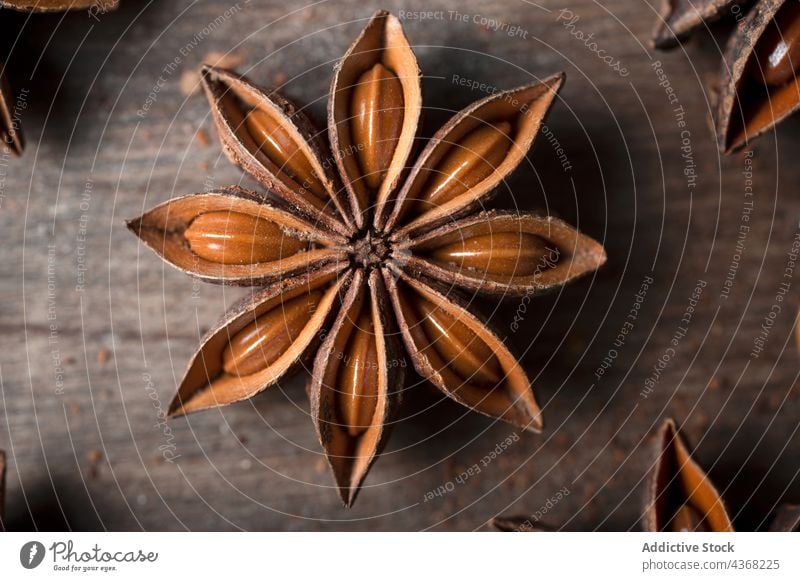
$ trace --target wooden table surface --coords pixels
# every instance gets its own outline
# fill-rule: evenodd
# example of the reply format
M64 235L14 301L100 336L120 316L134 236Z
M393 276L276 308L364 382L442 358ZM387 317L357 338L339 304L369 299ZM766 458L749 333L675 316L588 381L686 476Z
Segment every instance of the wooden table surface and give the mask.
M12 81L23 102L27 149L22 159L0 158L0 383L0 448L8 451L8 528L23 529L124 530L475 530L497 515L543 513L542 520L568 530L638 530L646 475L653 460L650 434L665 417L674 416L725 498L739 530L762 528L779 502L800 501L798 354L794 331L800 286L791 247L799 232L800 118L790 119L744 154L720 159L708 119L712 89L728 24L716 25L673 53L655 53L647 45L660 3L611 0L460 2L457 14L444 0L330 1L291 11L278 1L123 0L121 10L93 19L82 13L30 17L2 12L3 47ZM460 78L506 89L563 69L567 82L525 166L504 186L497 204L557 214L605 244L610 260L600 272L525 306L514 300L484 307L521 353L543 408L546 430L537 436L465 411L422 383L412 389L403 416L352 510L342 509L310 421L302 375L243 403L165 423L161 419L201 333L245 291L197 283L165 265L124 228L124 221L171 197L229 184L255 185L222 155L203 95L191 94L192 74L204 60L225 56L260 83L281 85L322 121L332 67L377 7L401 15L424 74L425 134L430 135L451 111L485 95L459 82ZM513 333L508 324L524 308L522 327ZM443 11L420 20L418 10Z

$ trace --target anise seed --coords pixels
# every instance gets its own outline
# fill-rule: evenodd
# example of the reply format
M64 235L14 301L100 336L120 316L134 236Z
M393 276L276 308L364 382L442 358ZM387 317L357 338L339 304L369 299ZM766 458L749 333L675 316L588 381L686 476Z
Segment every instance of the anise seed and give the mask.
M254 109L247 114L245 120L249 133L260 149L279 169L302 188L309 191L319 198L324 199L329 195L315 172L308 158L299 145L286 129L265 109Z
M781 86L793 80L800 65L800 11L794 6L791 10L782 10L768 26L767 30L755 47L755 66L751 69L752 75L757 81L765 83L770 86Z
M250 375L264 369L276 361L292 344L309 321L323 295L323 291L317 290L277 305L257 318L232 337L222 354L223 368L228 374L242 376Z
M502 367L491 348L461 321L425 299L420 299L417 306L422 317L421 324L429 341L428 348L434 350L449 368L466 383L480 387L492 388L499 384L503 377Z
M248 214L226 211L216 211L202 214L195 218L185 231L184 236L193 252L200 257L208 261L225 264L251 264L274 261L291 256L307 248L308 242L288 236L274 223Z
M528 276L536 273L542 259L547 253L546 243L542 238L533 234L521 232L499 232L463 238L435 249L431 253L431 259L446 264L454 264L461 268L478 270L491 274L514 276Z
M350 436L356 437L362 434L371 424L377 402L379 375L377 347L372 320L365 312L360 317L351 335L339 373L336 398L340 424L345 426Z
M430 171L431 175L421 194L417 210L422 212L443 204L461 195L488 177L505 158L511 146L510 136L513 128L509 122L501 122L494 125L482 125L472 131L456 143L452 144L450 149L442 160Z
M399 78L379 62L359 76L351 97L351 127L353 140L366 184L371 190L377 190L381 185L397 145L402 129L404 114L403 108L404 104L403 88Z

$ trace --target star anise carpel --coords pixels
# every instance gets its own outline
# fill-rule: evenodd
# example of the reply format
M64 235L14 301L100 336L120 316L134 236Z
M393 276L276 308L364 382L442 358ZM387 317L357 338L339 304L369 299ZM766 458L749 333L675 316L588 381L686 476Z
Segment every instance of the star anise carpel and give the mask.
M230 310L201 342L169 411L174 416L248 399L302 367L311 368L309 391L312 418L344 504L351 505L367 472L384 445L401 402L406 357L418 374L452 399L476 411L535 432L543 423L527 374L500 333L471 311L469 295L478 293L499 299L551 289L598 268L606 260L602 246L556 218L484 209L494 191L526 156L564 78L561 74L489 96L459 112L432 137L416 158L412 157L422 106L420 71L399 19L383 11L376 13L335 68L328 105L327 141L299 107L275 91L266 90L231 71L205 66L202 77L222 146L229 158L257 180L267 193L251 192L235 187L173 199L129 222L129 228L166 261L193 276L215 283L263 287Z

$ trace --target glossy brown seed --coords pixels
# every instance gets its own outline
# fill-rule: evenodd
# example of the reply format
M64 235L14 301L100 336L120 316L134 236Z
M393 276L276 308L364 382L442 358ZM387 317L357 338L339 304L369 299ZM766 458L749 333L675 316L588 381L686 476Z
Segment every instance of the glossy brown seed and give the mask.
M469 133L458 142L453 144L442 160L430 172L431 176L423 189L417 211L424 211L443 204L459 196L478 184L490 175L507 155L512 143L510 137L513 128L509 122L501 122L494 125L482 125Z
M520 232L499 232L460 239L433 250L430 255L433 260L445 264L453 264L461 268L478 270L491 274L515 276L528 276L536 273L537 269L541 268L541 260L548 252L546 242L540 237L532 234Z
M379 373L377 347L372 320L368 314L364 313L360 317L351 335L338 376L336 399L339 421L347 430L350 436L356 437L360 435L370 426L377 404Z
M800 7L795 3L789 3L779 11L775 18L768 26L755 48L755 66L751 70L754 78L771 86L781 86L795 79L795 73L800 66Z
M380 63L377 63L358 78L351 97L351 126L353 142L365 181L369 188L376 190L380 187L397 145L402 129L404 114L404 101L402 84L395 74Z
M292 344L309 321L323 295L323 291L317 290L277 305L257 318L233 336L222 354L223 368L227 374L242 376L250 375L264 369L276 361Z
M247 128L252 138L259 147L262 153L268 157L281 171L298 184L302 188L309 191L319 198L324 199L329 195L315 172L308 158L299 145L287 130L279 123L279 119L266 109L254 109L248 113L245 120Z
M502 368L497 358L489 346L462 322L427 300L420 298L417 306L421 319L420 324L428 341L428 345L423 347L425 351L433 351L437 356L433 360L441 360L442 365L448 367L466 383L479 387L492 388L499 384L503 377Z
M671 521L667 526L667 530L673 532L703 532L709 530L705 522L703 515L695 508L687 502L677 509Z
M286 235L277 224L248 214L225 211L203 213L193 220L185 231L184 236L193 252L203 259L213 262L225 264L253 264L273 261L288 257L308 248L308 242Z

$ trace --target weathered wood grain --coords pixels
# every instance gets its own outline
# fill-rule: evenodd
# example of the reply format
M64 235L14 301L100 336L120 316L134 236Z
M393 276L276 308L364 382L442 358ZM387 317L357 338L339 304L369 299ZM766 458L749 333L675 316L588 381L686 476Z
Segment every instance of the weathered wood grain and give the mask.
M669 54L654 53L647 44L659 6L618 0L460 2L467 23L450 16L444 0L334 1L286 14L285 2L243 2L208 35L202 31L237 3L212 1L126 2L98 22L82 14L2 18L10 78L27 103L22 117L28 145L23 159L0 159L0 362L0 447L8 452L8 528L141 530L473 530L500 514L546 513L546 523L579 530L638 529L650 448L645 436L668 414L678 420L729 505L738 530L763 528L779 501L800 501L797 377L799 357L792 333L798 306L798 276L784 277L787 255L798 232L800 119L791 119L754 147L752 197L745 197L745 154L720 160L707 118L726 22ZM282 84L321 121L333 64L377 7L399 10L444 10L444 20L406 20L406 29L424 73L425 134L430 135L451 112L482 96L451 75L505 89L565 69L568 79L533 153L499 195L499 206L546 209L606 244L610 261L601 272L562 291L524 304L512 298L500 309L483 304L524 355L545 415L544 434L520 434L441 399L423 384L410 387L407 408L352 510L341 508L314 435L301 377L285 383L248 402L164 424L159 419L201 334L243 291L195 283L165 266L126 231L123 220L176 195L234 183L252 184L221 155L204 97L183 95L180 81L211 53L234 51L244 61L240 69L264 84ZM647 276L654 278L624 344L614 344ZM690 323L672 355L668 351L699 280L705 284ZM688 131L697 186L687 188L681 131ZM679 122L654 67L658 60L685 114ZM779 305L759 358L749 356L773 304ZM520 31L488 30L473 21L476 15L507 22ZM598 59L593 42L629 73L624 77ZM663 357L669 359L650 395L640 395ZM496 458L484 460L508 436L516 440ZM612 352L614 361L599 381L594 372ZM548 499L564 488L570 493L547 509ZM775 301L782 281L791 284L781 303ZM458 484L459 475L477 464L480 470ZM742 225L748 227L742 247L736 248ZM730 271L735 271L730 292L723 294ZM509 325L525 309L518 331Z

